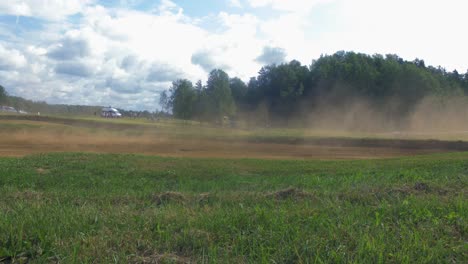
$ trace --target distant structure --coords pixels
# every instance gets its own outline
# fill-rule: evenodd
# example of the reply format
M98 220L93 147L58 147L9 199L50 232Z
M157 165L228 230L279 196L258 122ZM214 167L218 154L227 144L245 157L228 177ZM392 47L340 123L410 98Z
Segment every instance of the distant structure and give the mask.
M116 109L109 106L110 107L106 107L102 108L101 113L101 117L108 118L118 118L122 117L122 114Z

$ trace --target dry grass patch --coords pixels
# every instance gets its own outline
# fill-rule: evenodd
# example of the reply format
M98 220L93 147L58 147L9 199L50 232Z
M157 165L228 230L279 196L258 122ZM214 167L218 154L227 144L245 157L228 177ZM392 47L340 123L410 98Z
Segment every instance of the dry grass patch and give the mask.
M415 195L426 194L434 194L442 196L444 196L450 193L450 192L455 193L458 191L454 190L449 191L448 189L435 186L432 186L426 183L422 182L417 182L412 186L405 185L401 187L393 188L387 191L388 194L397 193L407 195L411 195L411 194Z
M27 189L29 190L24 190L15 192L10 194L9 198L11 198L15 200L30 201L41 201L46 200L46 199L45 195L41 192L33 190L31 190Z
M285 200L290 199L297 200L315 198L314 194L307 192L304 191L297 188L289 187L290 188L283 189L275 192L269 193L266 195L266 199L267 198L278 200Z
M148 251L149 252L144 252L144 254L136 256L132 256L128 258L128 263L135 264L150 264L171 263L180 264L195 263L190 260L190 258L185 257L174 254L164 253L166 254L160 254Z
M42 168L37 168L36 171L38 174L48 174L50 171L48 169Z
M183 194L178 192L172 192L167 192L162 193L154 195L153 195L152 199L155 204L159 206L164 204L171 203L178 203L182 204L188 201L187 197Z

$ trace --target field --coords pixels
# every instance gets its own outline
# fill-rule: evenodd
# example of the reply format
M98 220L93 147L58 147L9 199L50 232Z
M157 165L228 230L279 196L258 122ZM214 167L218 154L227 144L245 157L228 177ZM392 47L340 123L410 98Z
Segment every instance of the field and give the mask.
M415 135L365 135L335 134L324 138L325 132L293 130L242 130L210 127L192 123L163 121L75 119L59 117L38 119L3 116L0 121L0 239L0 262L15 263L296 263L468 263L468 199L468 152L464 141L440 141ZM464 140L458 136L450 135L450 140Z

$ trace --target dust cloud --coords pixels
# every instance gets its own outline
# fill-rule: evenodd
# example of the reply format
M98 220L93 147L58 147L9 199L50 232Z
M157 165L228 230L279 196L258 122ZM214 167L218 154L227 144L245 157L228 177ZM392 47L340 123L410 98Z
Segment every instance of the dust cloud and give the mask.
M284 128L305 128L309 131L326 131L344 134L388 134L423 135L434 136L433 139L438 139L438 135L463 134L468 138L468 97L463 96L457 97L426 97L411 105L400 99L392 98L384 100L378 102L356 97L338 102L324 98L316 102L313 107L304 104L301 111L286 120L275 120L267 111L265 105L260 105L255 111L248 114L247 122L251 127L262 126Z
M459 97L440 98L430 97L425 98L417 105L415 109L408 117L408 125L407 129L412 132L419 133L468 133L468 98L463 96Z

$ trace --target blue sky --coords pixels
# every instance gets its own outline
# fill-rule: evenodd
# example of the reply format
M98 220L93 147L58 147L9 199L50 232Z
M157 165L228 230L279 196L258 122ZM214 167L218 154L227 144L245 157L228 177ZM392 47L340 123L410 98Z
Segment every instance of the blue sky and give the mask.
M222 68L231 76L237 76L246 81L257 73L263 64L280 63L295 59L307 65L322 54L331 54L340 50L363 52L369 54L397 54L408 60L424 59L428 65L441 66L450 71L456 69L464 74L468 68L468 37L463 31L468 23L468 4L463 0L287 0L122 0L11 0L0 2L0 81L10 94L53 103L100 105L111 105L122 108L154 110L158 108L159 93L170 87L172 81L179 78L204 81L212 68Z

